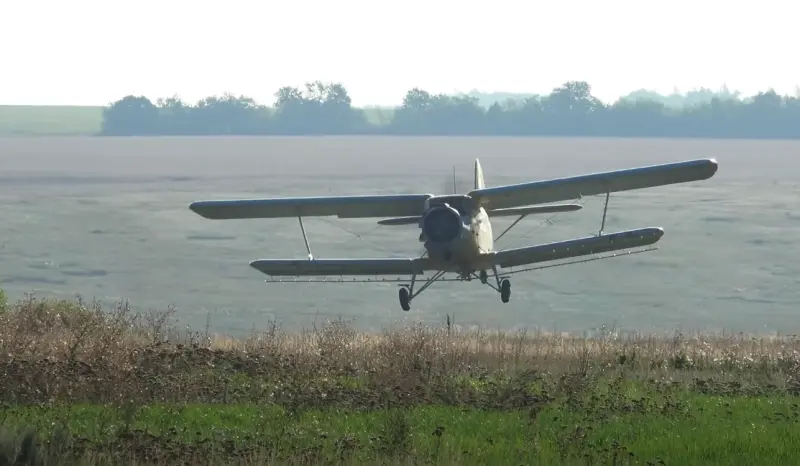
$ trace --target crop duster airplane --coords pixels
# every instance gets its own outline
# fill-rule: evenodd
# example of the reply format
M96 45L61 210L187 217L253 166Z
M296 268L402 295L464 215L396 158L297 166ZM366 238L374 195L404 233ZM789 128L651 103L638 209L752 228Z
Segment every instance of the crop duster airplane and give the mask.
M502 303L508 303L512 286L508 275L526 270L510 270L515 267L653 245L665 234L660 227L646 227L607 234L603 232L610 193L709 179L717 172L718 165L715 159L702 159L486 188L481 163L476 159L474 166L474 189L465 194L444 195L408 194L305 197L197 201L190 204L191 210L207 219L298 218L308 253L308 259L259 259L249 263L252 267L272 277L328 276L411 276L400 286L399 298L402 309L408 312L412 300L447 273L459 274L454 280L470 280L474 277L499 292ZM425 253L419 258L345 258L317 259L312 255L302 218L310 216L335 216L341 218L385 218L377 222L382 225L418 225L421 230L419 241L424 243ZM545 204L605 194L605 204L599 233L592 236L512 249L495 250L494 243L527 215L574 211L583 208L578 204ZM491 218L517 215L520 217L497 238L493 236ZM433 273L418 289L414 289L417 278L427 272ZM496 282L496 286L489 281L489 270ZM353 282L375 281L354 279Z

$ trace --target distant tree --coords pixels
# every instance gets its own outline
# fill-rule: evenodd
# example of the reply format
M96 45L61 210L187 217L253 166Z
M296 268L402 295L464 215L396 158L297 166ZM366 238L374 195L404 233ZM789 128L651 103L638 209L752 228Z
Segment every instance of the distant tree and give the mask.
M623 137L634 137L644 135L663 135L670 127L670 114L663 102L652 100L643 100L635 101L624 99L611 106L606 111L606 116L600 124L602 133L611 134Z
M482 92L474 90L456 96L464 96L477 99L478 105L487 109L496 104L503 105L508 103L509 101L520 102L532 97L537 97L537 95L532 93L493 92L489 93Z
M682 109L693 106L709 104L713 98L725 100L741 100L741 93L731 91L724 85L719 91L715 91L705 88L694 89L684 94L679 93L677 90L666 96L650 90L640 89L622 97L618 100L635 101L655 101L660 103L669 108Z
M352 108L352 102L347 90L342 84L336 83L326 84L320 81L316 81L306 84L305 94L295 87L283 87L276 92L275 115L277 128L284 134L346 134L364 132L367 128L366 120L363 111Z
M453 97L441 94L433 95L426 91L416 88L407 92L404 98L402 106L395 111L392 128L398 134L439 134L452 135L481 134L486 132L485 119L485 110L479 106L476 98L464 96Z
M268 125L269 115L268 109L257 104L252 98L241 96L237 97L230 94L226 94L221 97L213 96L199 101L193 111L193 126L199 134L210 135L252 135L266 133Z
M166 98L160 98L156 101L159 113L160 128L160 132L164 134L179 135L186 135L197 134L193 125L194 107L188 105L181 99L177 96Z
M276 99L275 106L275 119L276 129L279 133L286 134L305 134L313 131L317 123L314 119L315 117L312 107L312 103L306 98L298 88L286 86L279 89L275 94Z
M101 133L105 135L123 135L127 136L134 135L150 135L157 134L160 126L158 109L147 97L128 95L104 109Z
M434 94L419 88L409 90L398 108L378 124L368 122L363 110L354 108L347 89L341 84L316 81L305 84L303 89L288 86L280 88L275 94L274 108L270 109L245 96L208 97L190 106L176 96L158 100L156 106L145 97L127 96L105 108L102 135L199 134L387 134L410 135L509 135L524 136L547 135L579 136L756 138L800 138L800 89L795 96L781 96L771 89L744 100L726 88L716 92L702 88L682 95L676 92L667 97L641 89L608 105L593 95L590 84L584 81L568 81L545 96L532 95L525 98L509 94L504 101L497 98L487 105L478 98L486 95L477 93L456 95Z

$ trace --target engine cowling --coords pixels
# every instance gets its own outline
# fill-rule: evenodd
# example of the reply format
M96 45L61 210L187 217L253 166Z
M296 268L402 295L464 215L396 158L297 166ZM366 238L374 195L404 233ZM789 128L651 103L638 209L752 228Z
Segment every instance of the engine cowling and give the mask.
M462 226L462 221L458 212L448 205L432 207L425 215L422 221L422 230L425 238L429 241L435 243L448 243L457 238L460 233Z

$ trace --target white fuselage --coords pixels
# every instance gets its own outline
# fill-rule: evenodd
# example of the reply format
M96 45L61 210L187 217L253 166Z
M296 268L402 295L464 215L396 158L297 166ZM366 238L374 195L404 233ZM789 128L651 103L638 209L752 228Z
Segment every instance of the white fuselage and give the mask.
M463 276L484 269L488 261L483 260L486 254L493 251L493 233L489 216L483 207L476 206L468 196L441 196L432 200L420 222L421 233L420 239L424 244L429 258L442 269L460 272Z

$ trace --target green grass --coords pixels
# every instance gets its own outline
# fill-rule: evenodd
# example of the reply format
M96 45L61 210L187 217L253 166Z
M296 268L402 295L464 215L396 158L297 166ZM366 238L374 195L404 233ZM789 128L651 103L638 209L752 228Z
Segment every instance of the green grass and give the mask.
M445 406L423 406L366 411L347 409L317 409L294 413L276 405L153 405L136 407L91 405L7 408L2 415L4 429L8 432L23 426L34 429L45 442L55 436L72 447L70 453L84 459L113 454L137 457L135 445L148 443L159 446L150 450L150 455L166 461L177 450L194 460L208 459L235 454L255 460L310 461L328 463L368 464L375 461L394 462L428 462L439 464L604 464L617 458L617 464L657 464L660 459L667 464L749 464L774 465L797 464L800 459L797 399L785 396L728 398L687 393L666 397L653 390L639 398L606 398L598 405L586 399L579 407L562 400L547 407L497 411Z
M96 134L101 130L103 106L44 106L0 105L0 136L38 136L61 135L91 135ZM394 109L388 108L370 107L364 109L368 121L372 124L387 124L391 119Z

